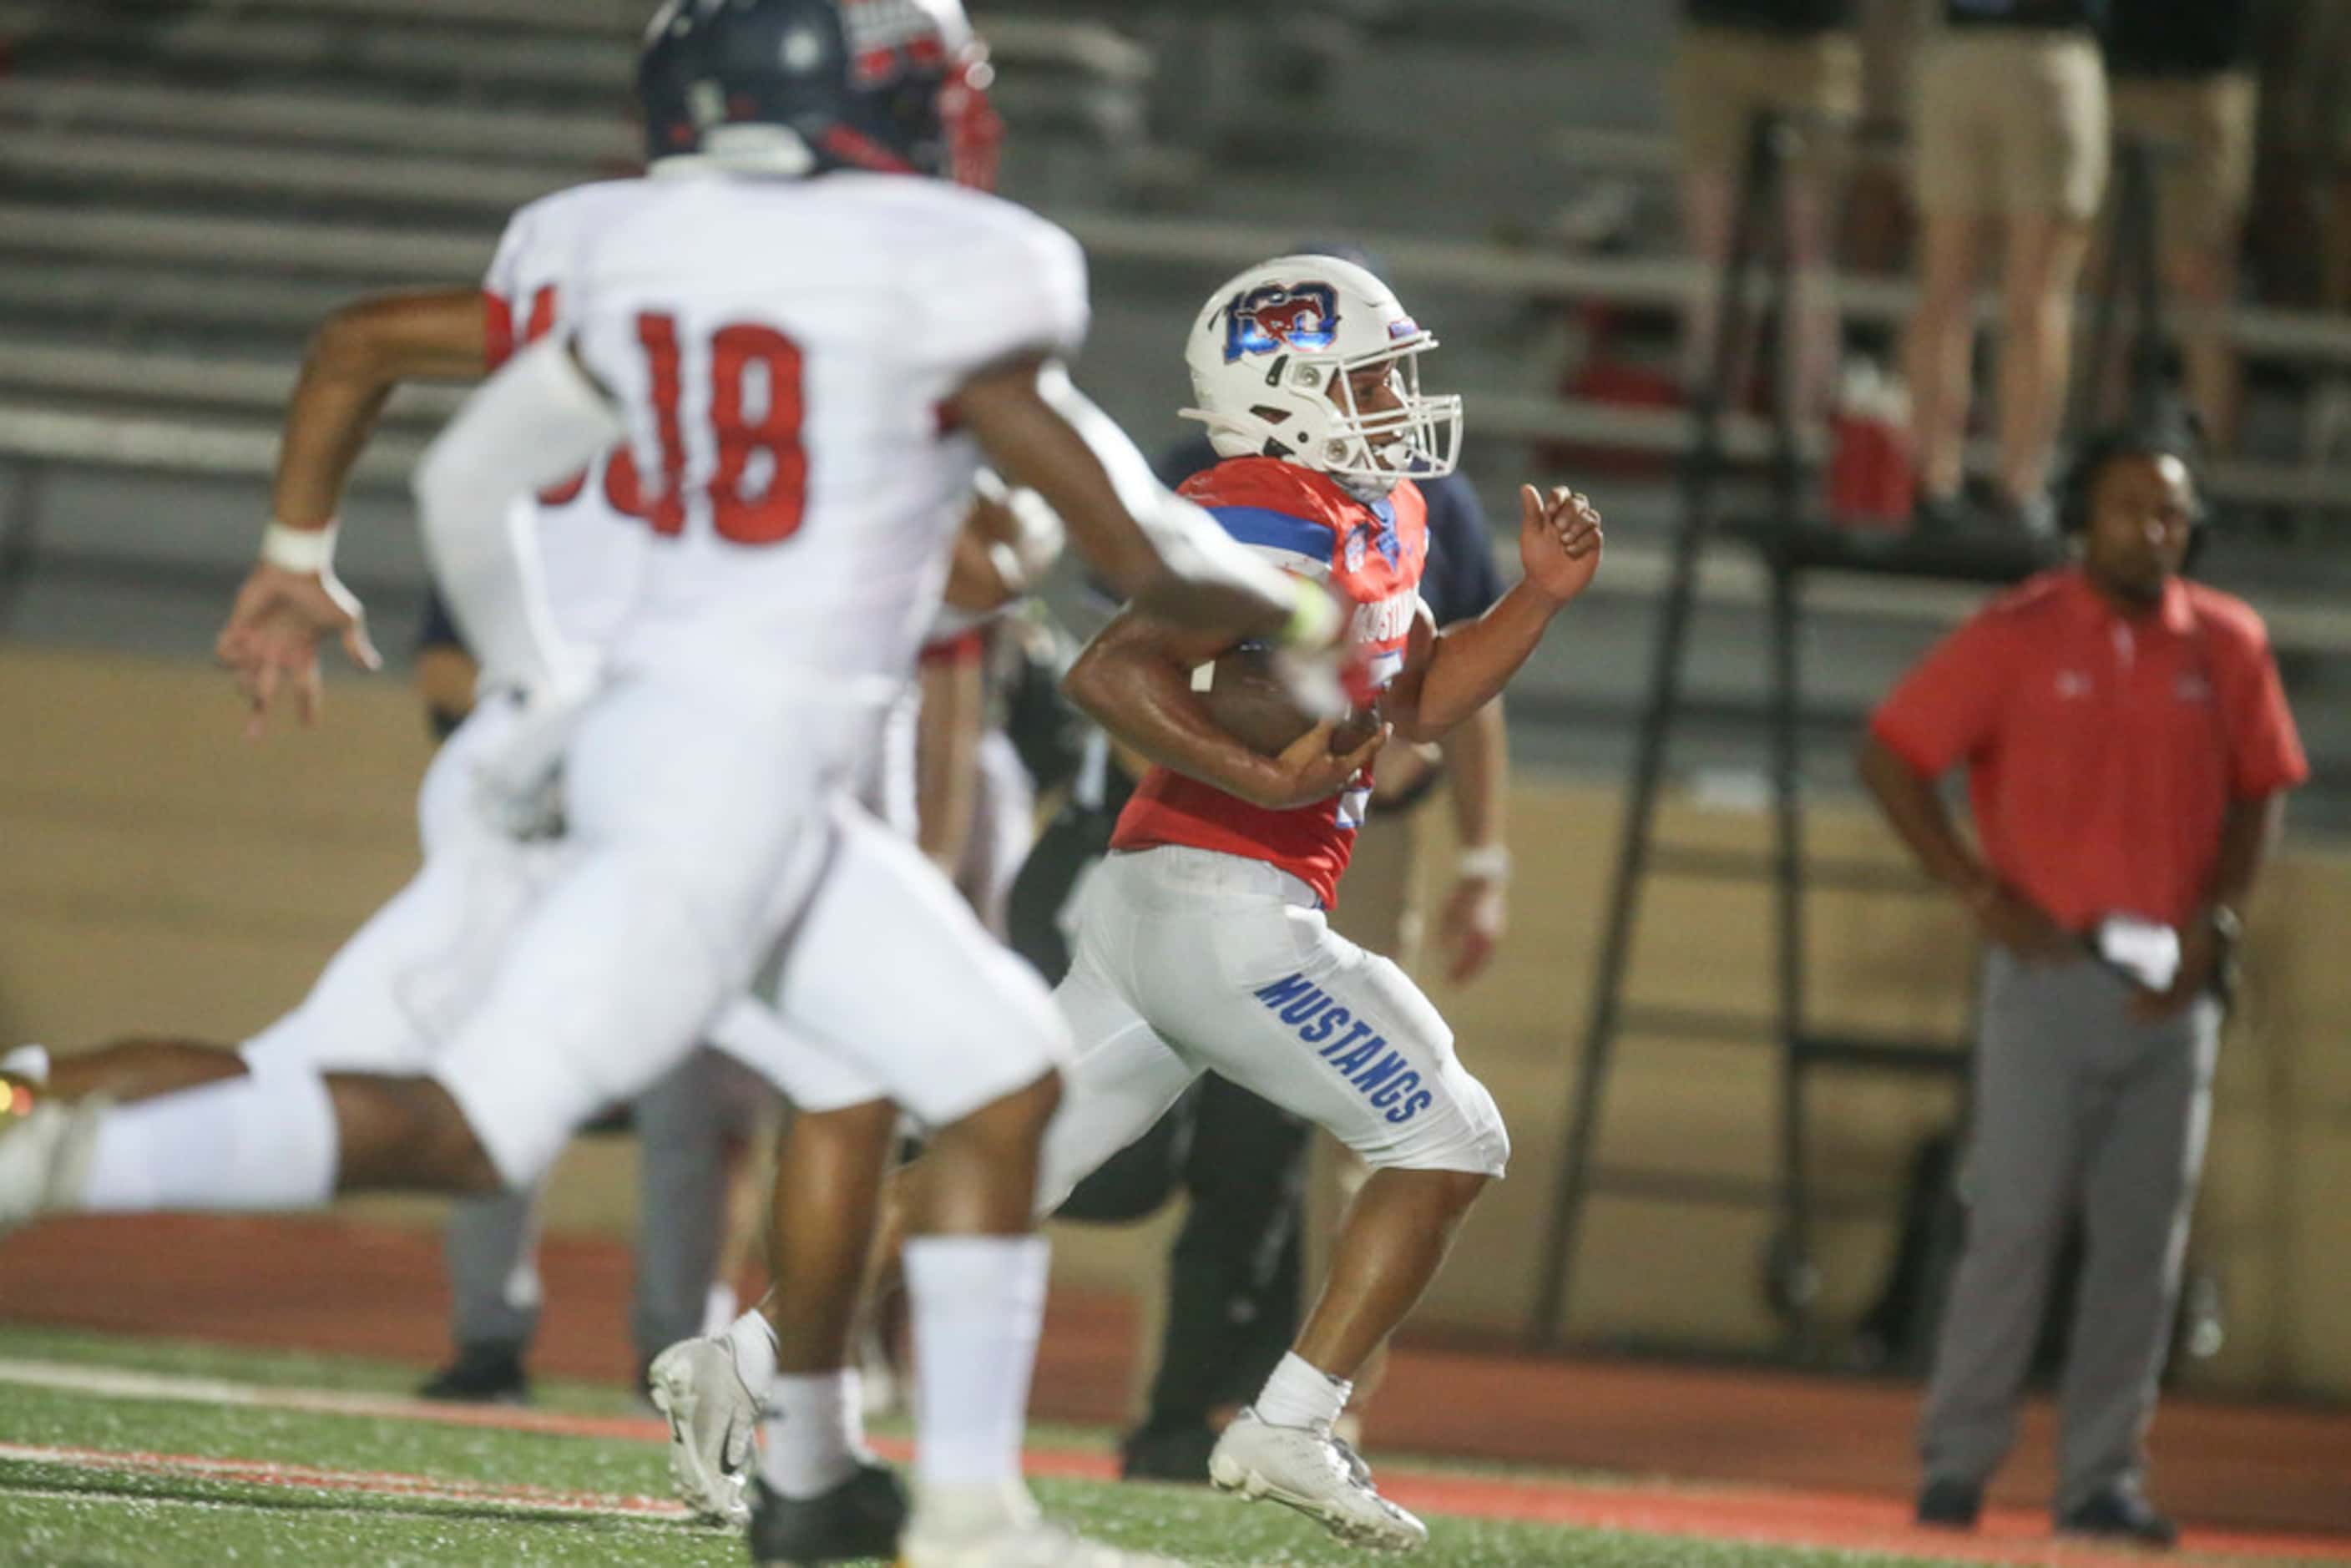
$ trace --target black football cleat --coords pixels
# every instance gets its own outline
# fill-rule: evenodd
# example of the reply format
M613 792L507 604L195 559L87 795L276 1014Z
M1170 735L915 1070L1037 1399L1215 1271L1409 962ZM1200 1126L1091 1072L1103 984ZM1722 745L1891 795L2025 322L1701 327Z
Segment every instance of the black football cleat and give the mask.
M750 1556L757 1568L792 1568L870 1559L894 1561L910 1507L896 1471L884 1465L863 1464L845 1481L816 1498L797 1500L780 1497L757 1478L751 1487Z
M1954 1530L1972 1530L1978 1523L1982 1500L1982 1487L1966 1481L1946 1479L1928 1481L1917 1496L1915 1515L1916 1523L1923 1527Z
M1146 1425L1134 1428L1122 1440L1120 1455L1122 1479L1208 1485L1208 1462L1219 1435L1204 1421Z
M2178 1529L2133 1488L2113 1485L2058 1514L2053 1523L2058 1533L2068 1536L2094 1538L2158 1548L2169 1548L2178 1544Z
M455 1360L417 1389L417 1397L429 1400L470 1404L524 1405L529 1402L529 1389L520 1346L501 1342L486 1342L461 1345Z

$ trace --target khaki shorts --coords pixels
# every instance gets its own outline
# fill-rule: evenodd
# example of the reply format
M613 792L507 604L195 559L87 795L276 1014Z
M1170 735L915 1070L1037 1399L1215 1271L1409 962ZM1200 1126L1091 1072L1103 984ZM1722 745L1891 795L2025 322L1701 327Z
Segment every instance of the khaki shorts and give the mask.
M1918 205L1928 215L2051 214L2089 221L2101 203L2109 163L2109 116L2104 65L2095 44L2085 34L2020 28L1980 28L1942 33L1930 43L1917 77L1915 172Z
M1861 61L1858 42L1849 32L1783 37L1766 32L1686 24L1677 32L1668 79L1669 102L1679 158L1685 173L1737 172L1753 116L1768 109L1797 116L1804 159L1816 172L1827 169L1841 152L1844 137L1820 121L1847 123L1857 116L1861 106Z
M2111 85L2114 130L2117 140L2134 136L2154 144L2159 234L2166 253L2233 247L2246 212L2253 178L2258 86L2251 71L2191 78L2116 78Z
M2302 0L2289 55L2264 59L2262 71L2278 146L2308 157L2351 162L2351 0Z

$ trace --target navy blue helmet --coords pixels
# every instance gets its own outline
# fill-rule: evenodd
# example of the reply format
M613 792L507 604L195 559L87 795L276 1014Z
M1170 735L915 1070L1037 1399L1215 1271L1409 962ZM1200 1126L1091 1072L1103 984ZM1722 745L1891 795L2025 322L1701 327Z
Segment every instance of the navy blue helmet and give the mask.
M638 76L651 160L699 152L731 127L773 127L789 131L809 155L808 172L849 169L970 178L977 150L992 176L994 116L986 100L986 57L964 18L958 0L668 0L647 28Z

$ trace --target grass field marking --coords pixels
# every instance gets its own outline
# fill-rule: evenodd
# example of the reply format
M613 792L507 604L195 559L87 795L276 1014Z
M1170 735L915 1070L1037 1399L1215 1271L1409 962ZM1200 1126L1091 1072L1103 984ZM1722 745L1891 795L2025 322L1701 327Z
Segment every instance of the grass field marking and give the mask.
M107 1398L152 1399L376 1419L385 1419L530 1434L660 1444L668 1440L667 1424L654 1416L598 1416L495 1405L470 1406L348 1391L292 1388L53 1361L0 1358L0 1383ZM1067 1479L1102 1480L1117 1479L1116 1458L1106 1452L1060 1448L1028 1450L1029 1473ZM911 1456L911 1444L879 1437L872 1445L887 1458L902 1461Z
M196 1479L322 1492L346 1492L402 1500L492 1505L515 1511L684 1521L688 1511L673 1500L643 1496L620 1496L521 1484L503 1484L424 1477L396 1472L350 1470L276 1462L55 1446L0 1443L0 1461L56 1465L94 1471L127 1472L162 1479ZM31 1490L6 1489L8 1495L24 1495Z
M666 1440L666 1425L653 1416L596 1416L496 1406L467 1406L349 1391L277 1387L74 1363L0 1358L0 1382L99 1397L162 1400L496 1429L558 1436L655 1442Z
M1435 1513L1753 1543L1877 1552L1949 1561L2064 1565L2068 1568L2135 1568L2144 1557L2048 1538L2044 1515L2020 1510L1987 1510L1986 1529L1973 1537L1949 1540L1912 1531L1900 1501L1856 1495L1717 1485L1616 1485L1415 1472L1383 1467L1381 1486L1405 1505ZM346 1391L275 1387L56 1361L0 1358L0 1385L13 1384L101 1397L166 1400L653 1444L666 1441L666 1425L653 1417L585 1416L501 1406L469 1406ZM2258 1535L2199 1530L2189 1532L2189 1561L2206 1552L2307 1563L2351 1563L2351 1539ZM1024 1458L1029 1474L1079 1480L1114 1480L1116 1461L1105 1453L1067 1449L1029 1449ZM874 1445L885 1457L904 1461L912 1445L883 1439Z
M0 1490L0 1502L44 1502L87 1508L93 1504L120 1506L134 1500L141 1510L172 1509L199 1512L250 1515L258 1520L273 1518L270 1511L252 1502L215 1498L186 1497L159 1494L130 1500L57 1487L9 1487ZM364 1525L379 1523L390 1518L432 1522L437 1516L429 1511L409 1511L321 1500L304 1504L300 1511L304 1521L336 1520ZM579 1513L548 1513L534 1515L520 1510L514 1523L584 1516ZM631 1514L611 1516L622 1523L662 1525L668 1521Z

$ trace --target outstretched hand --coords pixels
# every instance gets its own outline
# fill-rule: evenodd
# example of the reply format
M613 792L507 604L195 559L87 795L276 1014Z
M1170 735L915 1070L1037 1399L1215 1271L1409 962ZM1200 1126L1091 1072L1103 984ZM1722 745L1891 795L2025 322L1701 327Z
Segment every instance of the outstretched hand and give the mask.
M1530 485L1521 486L1520 557L1527 580L1551 599L1562 604L1580 594L1591 583L1600 565L1603 539L1601 517L1587 497L1563 486L1553 487L1547 497Z
M256 564L240 590L215 647L215 660L232 673L248 708L246 737L256 739L266 731L271 709L282 690L291 687L298 720L305 727L315 724L322 703L322 686L318 651L321 641L334 636L353 664L371 673L381 668L381 659L367 635L364 609L357 599L331 572L298 573L265 562Z

